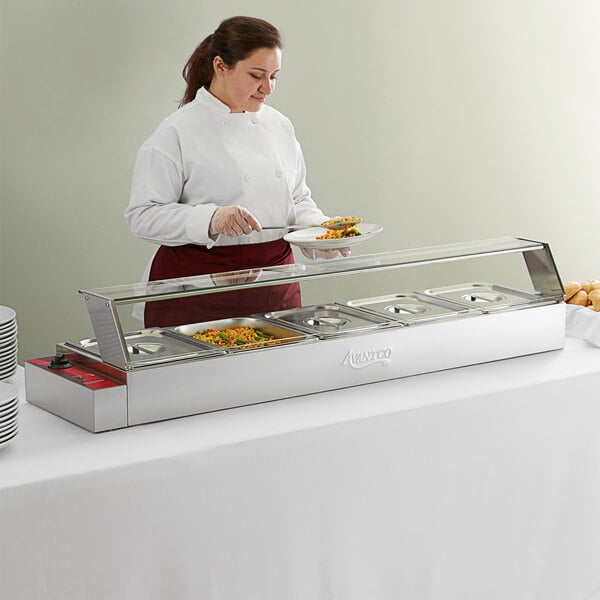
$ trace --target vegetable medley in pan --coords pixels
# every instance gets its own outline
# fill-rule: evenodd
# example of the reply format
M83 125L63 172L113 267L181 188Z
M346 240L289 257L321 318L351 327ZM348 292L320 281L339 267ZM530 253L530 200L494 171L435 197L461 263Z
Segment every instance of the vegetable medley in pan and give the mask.
M194 334L191 336L205 342L222 347L239 347L243 346L258 347L274 345L284 342L281 339L274 335L269 334L257 328L249 327L232 327L220 330L222 329L209 328Z

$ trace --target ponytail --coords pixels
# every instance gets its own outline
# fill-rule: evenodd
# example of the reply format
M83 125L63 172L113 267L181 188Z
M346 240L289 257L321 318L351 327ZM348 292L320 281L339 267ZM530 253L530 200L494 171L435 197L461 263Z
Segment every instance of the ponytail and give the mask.
M208 88L212 80L213 72L213 60L216 55L212 50L212 44L213 34L209 34L199 45L188 60L182 72L182 76L187 83L185 93L180 103L180 107L188 103L194 99L198 90L202 87Z
M282 44L280 33L275 27L266 21L256 18L239 16L224 20L215 31L204 39L194 51L182 71L182 75L187 85L179 106L187 104L195 98L198 90L202 87L209 88L214 74L213 62L216 56L220 56L228 68L232 68L241 60L245 59L256 50L260 48L281 48Z

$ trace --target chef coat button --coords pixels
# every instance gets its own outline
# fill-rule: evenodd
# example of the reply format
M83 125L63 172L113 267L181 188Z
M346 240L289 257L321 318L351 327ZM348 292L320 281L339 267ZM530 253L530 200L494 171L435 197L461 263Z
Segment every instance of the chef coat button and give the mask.
M254 115L253 117L252 115L251 121L252 119L252 123L258 123L259 119L258 120L258 116Z
M279 169L277 169L276 172L276 176L280 178L281 176L282 178L283 172Z
M245 176L245 180L248 181L250 181L252 179L251 174L250 176L249 174Z
M230 125L229 124L229 122L227 121L223 121L223 125L226 126Z

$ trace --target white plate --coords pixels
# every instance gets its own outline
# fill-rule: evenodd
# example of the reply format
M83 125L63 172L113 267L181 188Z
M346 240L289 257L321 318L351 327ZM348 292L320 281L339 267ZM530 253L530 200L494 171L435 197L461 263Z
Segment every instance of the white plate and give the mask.
M16 312L12 309L8 307L4 306L0 306L0 325L11 322L16 320Z
M0 415L0 424L6 422L6 421L16 417L19 411L20 406L17 398L17 403L9 408L4 409Z
M9 433L7 431L17 426L18 420L18 414L14 416L12 420L3 422L0 423L0 436L3 436Z
M16 420L15 421L12 426L12 427L4 431L0 432L0 441L5 441L3 440L7 438L10 437L15 433L18 428L18 424Z
M4 335L5 334L0 333L0 342L4 347L4 345L8 345L10 343L14 343L17 338L18 335L16 329L8 334Z
M5 438L0 439L0 448L7 444L16 436L18 432L18 427L8 438L4 439Z
M3 432L7 429L17 424L19 414L17 410L12 416L10 419L8 419L0 421L0 435L3 435Z
M16 360L15 361L4 363L0 366L0 376L6 376L7 373L14 371L16 371L17 365L18 364Z
M17 428L18 423L18 419L15 417L12 421L4 423L5 424L0 424L0 437L3 436L8 435L13 429Z
M290 243L300 247L324 249L333 249L354 246L365 242L375 235L383 230L383 225L362 223L356 226L362 235L353 237L321 240L315 239L328 231L325 227L314 227L291 232L285 235L284 239Z
M0 337L11 335L16 333L18 329L16 322L15 322L3 325L0 326Z
M3 425L0 429L0 438L2 438L10 436L14 431L14 430L18 429L18 422L16 418L12 423L7 425Z
M19 404L19 400L17 396L10 402L5 404L0 407L0 421L4 419L11 413L18 410Z
M0 382L0 407L12 403L18 396L18 388L14 385L4 382Z
M19 406L19 398L15 397L13 400L7 403L0 406L0 420L4 419L10 413L17 410Z
M3 414L3 413L7 411L12 408L16 407L19 403L18 393L12 399L8 399L1 404L0 405L0 418ZM0 382L0 385L4 385L4 383Z

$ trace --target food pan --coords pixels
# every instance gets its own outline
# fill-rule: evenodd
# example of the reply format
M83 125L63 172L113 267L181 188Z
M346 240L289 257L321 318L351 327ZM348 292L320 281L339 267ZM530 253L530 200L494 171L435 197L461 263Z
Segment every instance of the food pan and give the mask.
M125 333L124 337L129 357L129 362L136 363L152 363L170 360L187 356L202 357L214 356L225 352L210 345L197 340L191 341L179 338L162 329L149 329ZM96 337L78 341L77 346L97 356L101 356Z
M461 304L445 301L415 293L401 293L353 300L346 302L350 306L363 309L378 315L400 321L406 324L453 317L466 314L470 311Z
M299 329L316 335L320 338L376 328L388 324L389 320L361 310L335 303L332 303L266 313L265 318L294 326Z
M428 289L424 291L425 295L440 299L444 299L459 303L463 306L477 309L483 312L491 312L534 303L540 300L536 295L490 283L477 282L460 285Z
M226 346L228 350L245 350L255 348L263 348L267 346L274 346L286 343L290 343L302 341L306 339L306 335L298 331L283 327L277 324L266 320L253 317L243 317L241 318L234 318L224 319L213 321L182 325L168 329L175 334L181 336L185 336L200 343L206 343L191 337L195 334L208 329L215 329L220 331L224 331L231 328L243 327L258 330L270 336L275 336L278 340L235 344ZM220 346L209 344L209 346L215 348Z

